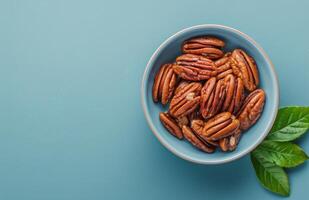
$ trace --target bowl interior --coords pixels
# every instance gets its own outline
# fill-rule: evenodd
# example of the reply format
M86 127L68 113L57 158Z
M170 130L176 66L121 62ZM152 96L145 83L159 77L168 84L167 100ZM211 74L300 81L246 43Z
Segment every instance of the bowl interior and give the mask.
M233 29L221 26L211 25L193 27L179 32L164 42L154 54L149 62L143 78L143 85L142 94L145 113L149 124L154 133L164 146L177 155L187 160L194 162L206 164L211 164L222 163L234 160L246 154L252 150L260 143L270 130L277 112L278 106L278 85L276 76L271 63L261 48L251 39L247 36ZM213 35L222 39L226 42L225 52L236 48L240 48L244 50L255 59L258 67L261 82L260 86L266 93L266 101L262 115L256 124L244 133L236 150L232 152L224 153L219 150L212 154L207 154L198 150L185 140L179 140L172 136L161 124L159 118L159 113L168 109L168 106L165 107L160 104L154 103L152 99L152 87L155 75L162 64L174 62L175 58L181 54L180 48L183 41L189 38L203 35Z

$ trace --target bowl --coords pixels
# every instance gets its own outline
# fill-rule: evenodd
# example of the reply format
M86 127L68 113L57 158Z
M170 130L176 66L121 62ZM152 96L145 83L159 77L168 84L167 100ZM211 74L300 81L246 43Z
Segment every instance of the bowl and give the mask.
M278 79L271 61L260 45L247 35L236 29L221 25L208 24L190 27L180 31L170 37L160 45L151 57L147 65L143 75L141 87L141 97L143 110L148 123L153 133L166 148L179 157L192 162L202 164L218 164L230 162L240 158L254 150L263 140L267 135L273 124L278 110L279 96ZM244 50L255 59L259 70L260 78L260 87L266 92L266 99L263 112L257 123L244 133L236 150L231 152L222 152L218 150L210 155L197 149L185 140L179 140L174 137L164 128L159 119L159 113L168 109L168 106L165 107L158 103L154 103L152 99L152 87L156 73L162 64L173 62L177 56L181 55L181 44L186 40L192 37L200 36L203 35L212 35L221 38L226 42L225 51L229 51L236 48L240 48Z

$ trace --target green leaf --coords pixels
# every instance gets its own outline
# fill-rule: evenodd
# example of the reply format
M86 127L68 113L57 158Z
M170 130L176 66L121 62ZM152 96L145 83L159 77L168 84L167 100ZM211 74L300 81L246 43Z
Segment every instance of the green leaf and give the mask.
M281 142L286 141L290 141L294 140L298 138L306 132L309 128L309 107L300 107L297 106L293 107L287 107L279 109L275 122L267 138L268 140L279 141Z
M270 162L263 157L258 154L253 152L252 154L251 152L251 160L258 178L263 187L273 192L284 196L288 196L290 192L288 177L284 170L280 167L275 165L274 163Z
M255 151L255 153L259 154L269 161L272 162L281 167L285 167L289 168L298 166L304 162L308 159L308 157L304 151L297 145L289 142L283 142L267 141L263 141L258 147Z

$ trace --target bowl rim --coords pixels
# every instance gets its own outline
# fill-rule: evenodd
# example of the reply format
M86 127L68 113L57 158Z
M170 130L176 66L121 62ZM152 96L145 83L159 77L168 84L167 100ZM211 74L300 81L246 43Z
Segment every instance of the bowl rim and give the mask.
M260 45L248 35L238 30L224 25L214 24L200 24L202 25L197 25L186 28L179 31L174 34L166 39L156 50L152 55L147 64L143 74L141 88L141 101L144 114L147 122L152 132L160 142L161 144L175 155L183 159L194 163L201 164L209 165L222 164L237 160L246 155L255 149L264 139L268 133L271 129L275 120L278 111L279 103L279 84L277 74L271 61L269 57ZM212 161L207 160L194 158L178 151L173 145L171 145L161 136L153 123L146 105L146 90L147 78L149 75L152 65L159 54L164 48L176 38L185 33L198 29L203 29L205 28L211 28L220 29L232 32L239 35L244 38L252 44L261 53L263 57L270 66L271 75L274 79L274 96L275 100L274 104L275 110L272 114L271 121L259 138L245 149L241 152L230 157L225 158L221 159L211 160Z

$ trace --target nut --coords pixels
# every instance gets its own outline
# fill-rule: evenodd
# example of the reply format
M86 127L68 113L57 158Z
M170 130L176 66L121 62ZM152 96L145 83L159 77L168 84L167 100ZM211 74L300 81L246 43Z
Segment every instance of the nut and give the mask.
M238 128L236 132L235 130L235 135L234 133L231 137L230 135L229 142L229 150L231 151L235 150L240 140L241 136L241 130L239 129Z
M183 134L181 129L176 121L167 113L165 113L161 112L159 116L161 122L164 126L171 134L179 139L181 139L183 138Z
M193 82L189 84L180 89L174 96L171 101L169 109L169 113L174 117L177 118L188 115L189 114L193 112L198 106L200 102L200 92L202 85L199 83Z
M216 149L211 146L209 146L201 141L193 132L188 126L183 126L182 129L184 137L193 145L199 149L207 153L212 153Z
M185 53L200 55L210 59L217 59L223 56L224 52L219 48L222 48L225 44L223 41L217 38L208 36L206 37L200 37L192 38L184 42L182 47L182 51Z
M175 96L180 90L181 92L181 88L182 89L189 84L189 82L184 80L180 81L180 82L176 88L174 94Z
M223 105L222 110L224 111L228 111L228 109L230 106L234 96L235 84L235 77L232 75L230 74L224 78L224 82L226 87L226 95Z
M232 135L228 137L223 138L219 140L219 146L221 150L225 152L226 151L231 151L235 150L238 144L240 139L241 133L240 129L236 129L238 130Z
M176 74L173 71L172 64L164 64L156 75L155 80L153 86L152 93L154 102L162 101L161 102L164 106L170 99L171 98L175 88L177 80Z
M211 146L211 145L215 147L218 146L218 142L210 140L206 138L202 138L203 130L205 124L203 120L192 120L191 124L191 128L194 132L197 137L202 141L207 144L209 145L207 146Z
M185 125L188 125L189 124L189 120L187 116L183 116L175 119L179 127L181 127Z
M215 60L215 64L217 68L217 79L219 79L223 78L228 75L231 74L233 74L233 71L230 64L230 59L231 53L226 53L222 58L216 61Z
M244 103L237 116L240 122L240 127L243 131L248 129L253 125L254 125L259 118L263 110L264 105L265 101L265 92L261 89L257 89L249 94L245 100Z
M215 116L207 121L204 126L203 131L201 136L206 140L211 140L216 141L228 136L232 135L239 129L240 123L235 117L235 116L228 112L224 112Z
M236 114L240 109L244 99L245 95L244 91L244 87L242 79L238 78L237 77L235 84L234 93L232 101L229 108L228 107L228 111L234 114Z
M206 119L210 118L220 112L223 103L225 98L226 92L224 81L222 79L218 81L214 76L213 78L209 79L204 85L201 91L200 114L201 113L204 118Z
M232 54L231 57L231 65L234 74L242 79L244 83L245 88L249 91L252 91L256 89L259 84L259 77L257 67L253 58L247 55L243 50L239 49L235 49Z
M191 125L192 130L197 134L200 135L202 135L203 130L204 126L204 121L202 120L196 119L198 120L192 120Z
M235 79L234 75L230 74L224 78L224 79L226 90L226 96L222 107L222 111L227 111L231 113L236 114L240 108L242 104L244 97L244 88L242 79L239 78Z
M202 56L190 54L185 54L180 56L176 58L176 63L173 67L175 73L179 75L182 79L192 81L197 81L206 80L212 77L217 75L217 73L215 65L213 61Z

